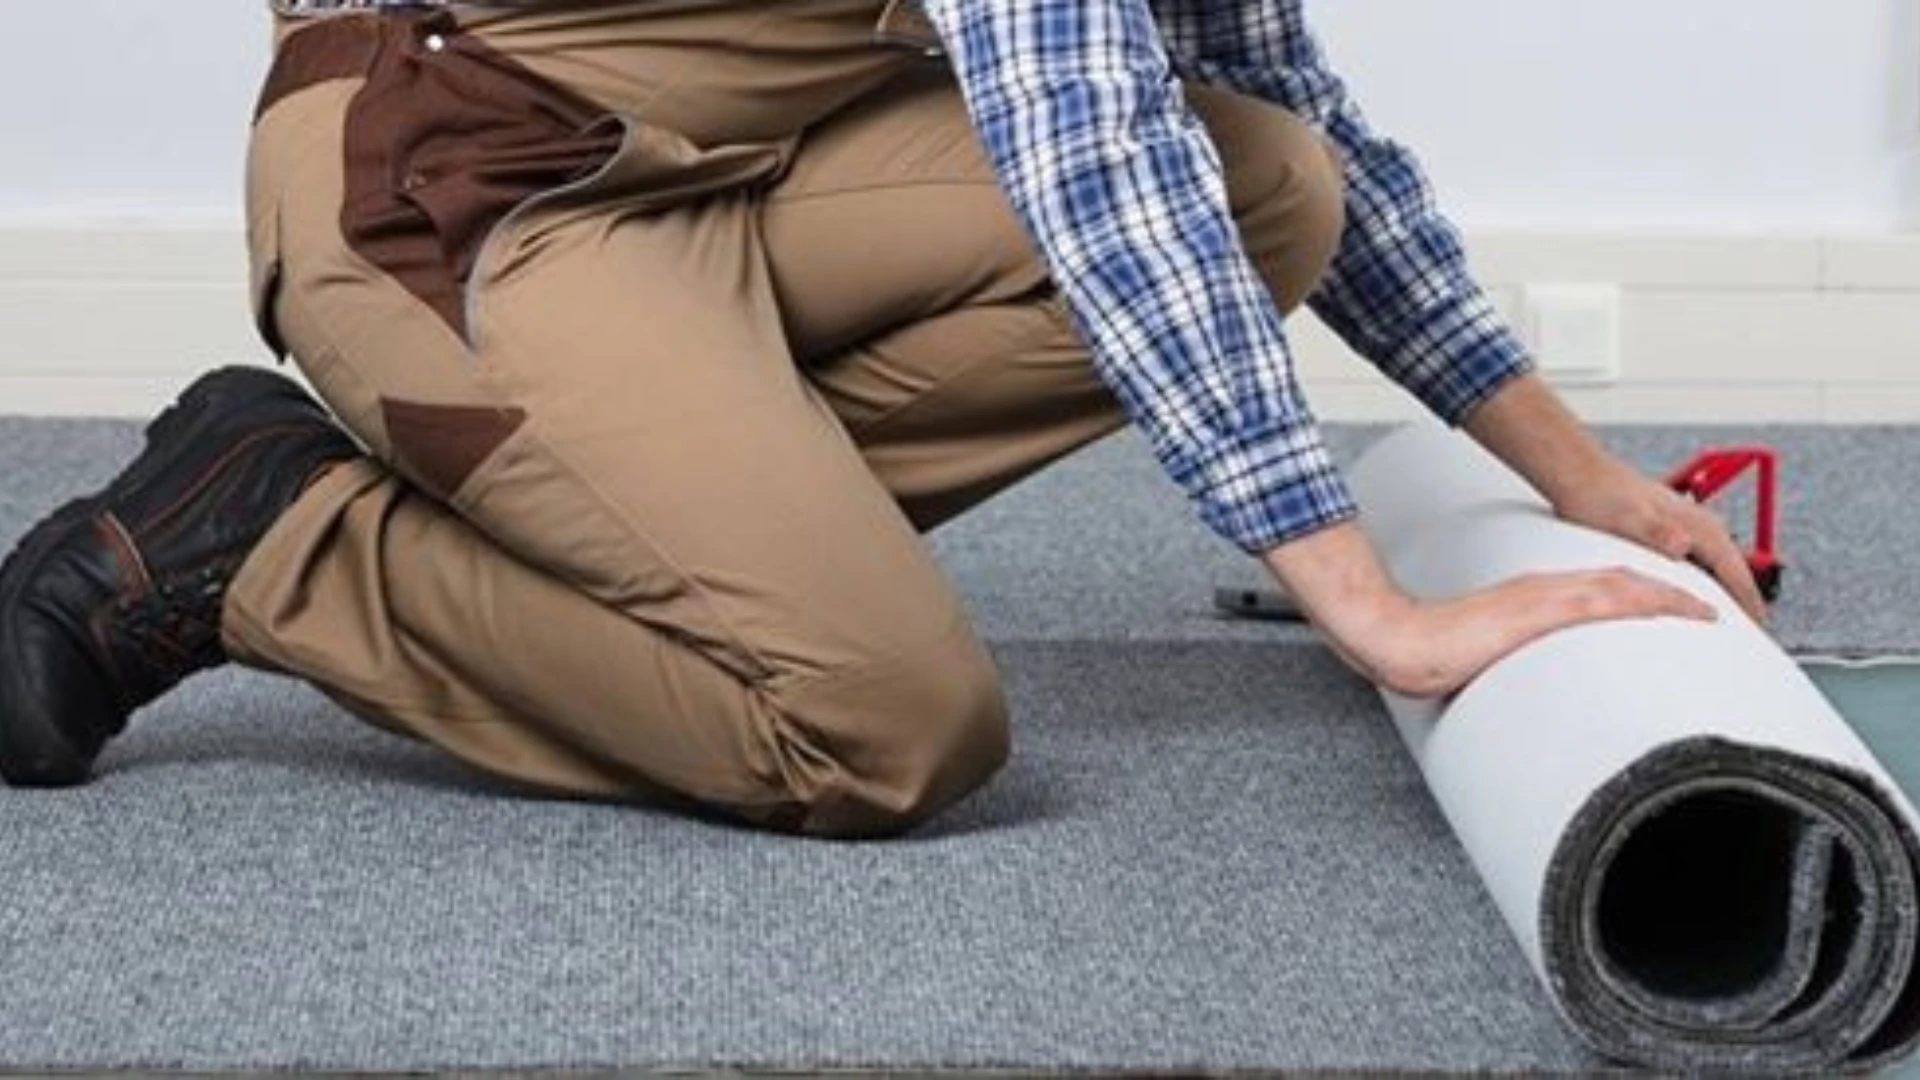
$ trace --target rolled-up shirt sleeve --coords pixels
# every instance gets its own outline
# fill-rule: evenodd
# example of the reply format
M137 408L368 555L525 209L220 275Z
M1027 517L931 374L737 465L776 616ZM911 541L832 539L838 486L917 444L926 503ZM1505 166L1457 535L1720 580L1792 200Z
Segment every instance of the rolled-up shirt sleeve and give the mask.
M1218 153L1181 93L1178 76L1148 0L928 0L924 10L941 34L995 173L1042 254L1104 381L1111 386L1170 477L1186 491L1209 526L1249 552L1263 551L1354 516L1355 506L1301 393L1275 303L1243 249L1229 206Z
M1345 159L1347 226L1331 268L1306 303L1322 320L1362 356L1419 399L1442 420L1455 426L1510 379L1533 369L1526 350L1469 271L1459 232L1437 207L1430 183L1412 152L1373 130L1307 25L1301 0L1160 0L1155 5L1174 64L1191 76L1280 104L1326 134Z

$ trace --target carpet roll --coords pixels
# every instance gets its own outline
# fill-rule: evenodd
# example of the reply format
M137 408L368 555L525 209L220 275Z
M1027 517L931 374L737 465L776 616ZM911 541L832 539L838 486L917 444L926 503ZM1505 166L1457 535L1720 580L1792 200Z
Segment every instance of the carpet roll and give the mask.
M1668 619L1593 624L1554 634L1509 656L1448 702L1413 701L1382 691L1400 734L1521 947L1571 1028L1599 1054L1657 1069L1796 1072L1877 1067L1909 1053L1920 1040L1916 939L1920 937L1920 847L1914 810L1893 780L1796 664L1707 574L1630 543L1558 520L1538 492L1463 435L1422 424L1390 435L1361 458L1350 475L1367 530L1399 584L1418 597L1447 598L1527 573L1627 566L1686 588L1720 608L1717 624Z

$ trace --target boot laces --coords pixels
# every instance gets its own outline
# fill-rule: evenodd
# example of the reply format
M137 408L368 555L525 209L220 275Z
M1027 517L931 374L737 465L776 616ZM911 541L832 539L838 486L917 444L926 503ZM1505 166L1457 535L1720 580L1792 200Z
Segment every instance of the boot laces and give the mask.
M121 600L114 608L116 631L151 674L165 682L175 682L195 670L218 663L223 657L220 635L220 612L230 575L228 566L211 562L193 573L160 581L153 588Z

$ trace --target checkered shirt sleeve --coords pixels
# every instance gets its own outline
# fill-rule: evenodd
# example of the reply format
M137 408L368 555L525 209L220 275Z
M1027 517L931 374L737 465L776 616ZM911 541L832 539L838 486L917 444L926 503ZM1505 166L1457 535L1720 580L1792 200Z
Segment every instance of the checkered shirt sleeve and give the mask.
M1310 303L1337 331L1451 423L1525 365L1524 356L1467 274L1456 234L1433 208L1430 192L1411 156L1371 134L1306 30L1298 0L1232 3L1227 0L928 0L924 7L946 44L987 152L1014 207L1041 250L1101 371L1171 477L1187 492L1210 527L1248 551L1260 552L1355 516L1354 502L1328 454L1300 389L1275 305L1244 251L1228 206L1218 153L1179 92L1182 76L1220 83L1283 104L1330 135L1348 156L1349 223L1333 268Z
M1436 208L1429 183L1412 153L1373 131L1306 24L1300 0L1242 0L1236 4L1196 0L1163 1L1158 8L1166 37L1186 71L1200 80L1224 86L1283 105L1329 136L1345 157L1349 227L1328 274L1308 305L1359 353L1416 396L1443 421L1456 425L1506 380L1532 369L1524 348L1469 272L1458 232Z

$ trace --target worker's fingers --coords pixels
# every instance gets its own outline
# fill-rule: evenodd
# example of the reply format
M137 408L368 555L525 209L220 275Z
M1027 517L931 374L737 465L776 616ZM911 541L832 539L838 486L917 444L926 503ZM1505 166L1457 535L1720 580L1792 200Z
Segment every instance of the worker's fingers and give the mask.
M1678 515L1661 518L1654 528L1648 542L1653 549L1675 560L1687 557L1698 544L1694 531L1685 520Z
M1764 622L1767 615L1766 604L1747 560L1722 521L1710 511L1695 506L1688 515L1691 538L1691 548L1687 556L1712 574L1726 589L1755 622Z

